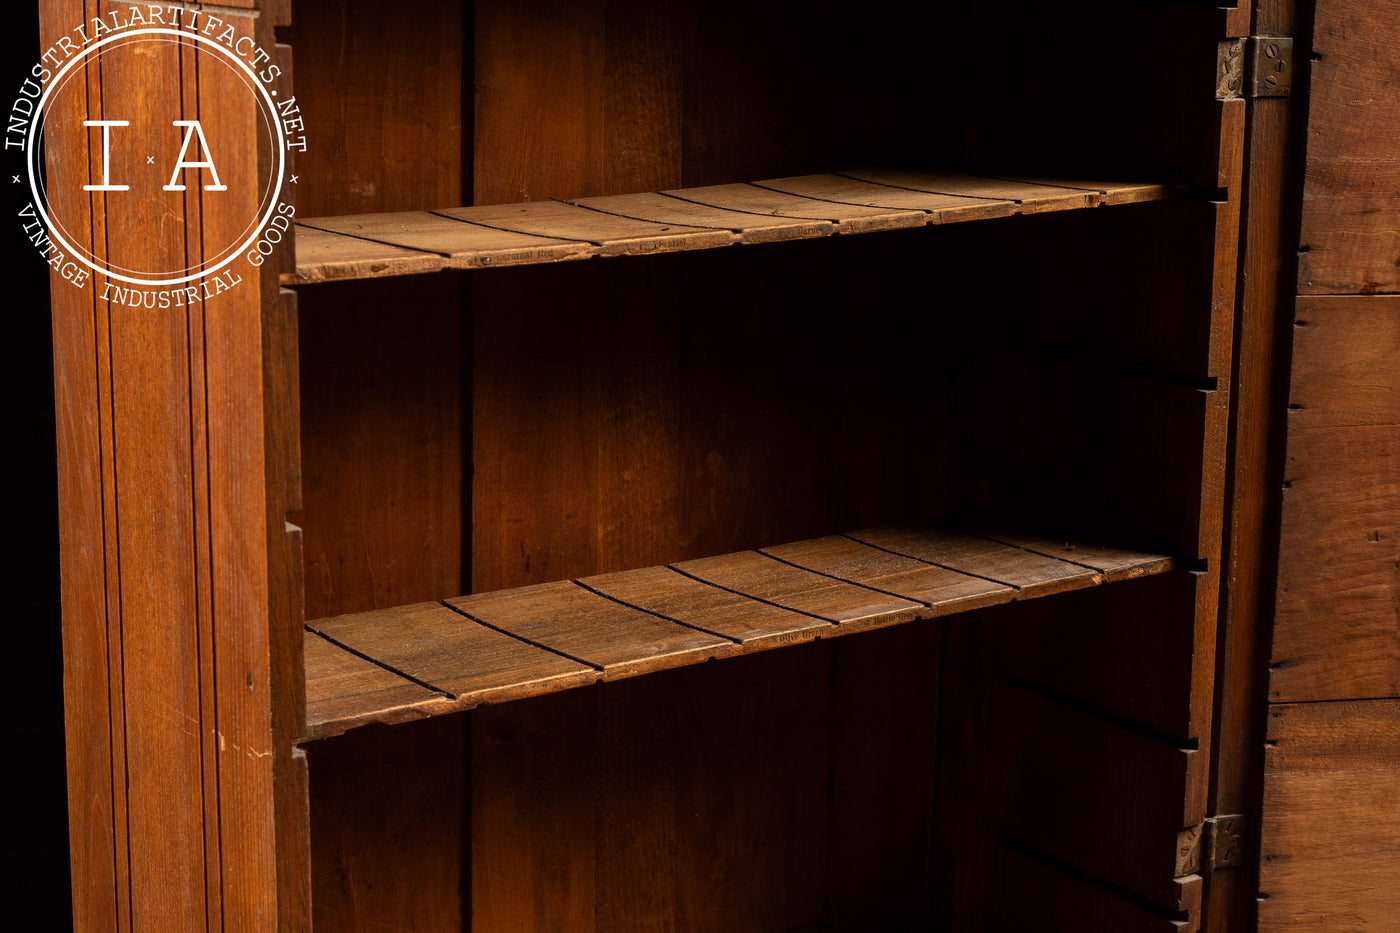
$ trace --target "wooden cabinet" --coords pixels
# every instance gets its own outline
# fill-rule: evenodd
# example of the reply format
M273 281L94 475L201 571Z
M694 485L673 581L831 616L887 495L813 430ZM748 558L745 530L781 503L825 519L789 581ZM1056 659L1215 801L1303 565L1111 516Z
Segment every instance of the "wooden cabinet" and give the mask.
M1251 10L1119 2L924 4L447 0L254 0L218 15L274 53L278 119L297 121L292 241L228 293L183 308L141 309L55 281L75 908L83 929L564 930L1046 929L1139 931L1243 928L1256 863L1212 862L1224 761L1257 730L1258 698L1224 693L1256 668L1217 658L1223 571L1232 555L1225 530L1241 481L1231 470L1234 359L1276 339L1236 313L1248 106L1217 70L1244 51ZM87 205L92 241L125 258L207 250L228 210L210 194L184 201L173 246L150 218ZM185 114L220 114L245 166L271 171L254 108L229 109L201 79L209 54L173 60ZM74 186L103 143L59 126L49 144L49 187ZM87 76L103 107L151 90L149 75L112 66ZM114 5L42 2L45 43ZM1268 398L1258 398L1236 426L1266 423Z

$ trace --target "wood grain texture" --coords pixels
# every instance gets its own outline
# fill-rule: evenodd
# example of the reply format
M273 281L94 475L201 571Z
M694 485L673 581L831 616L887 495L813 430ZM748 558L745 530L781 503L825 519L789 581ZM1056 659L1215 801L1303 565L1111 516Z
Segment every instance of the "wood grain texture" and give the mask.
M64 658L64 705L69 809L68 830L73 920L76 927L130 931L129 899L120 894L126 887L127 849L117 841L125 838L125 794L113 788L121 753L120 702L114 703L110 678L114 663L119 671L120 641L113 645L109 632L117 627L118 604L108 598L104 519L110 496L110 482L103 465L110 442L110 385L102 381L106 307L98 307L92 291L73 288L56 270L50 274L56 408L59 539ZM81 186L89 183L88 134L78 128L85 117L76 94L63 117L51 118L46 171L48 187L64 214L91 217L90 195L81 193ZM66 0L40 6L40 35L45 48L85 15L82 0ZM81 245L92 247L91 223L76 228Z
M311 683L326 684L326 689L314 691L306 713L306 726L310 735L323 734L322 723L350 719L358 709L368 706L391 713L397 709L428 704L444 699L442 695L409 680L332 642L314 632L308 632L304 649L306 680Z
M306 618L316 618L456 595L464 590L466 563L463 552L463 435L462 382L466 377L462 283L453 276L414 279L409 298L402 287L380 282L299 294L303 495Z
M1370 294L1400 290L1400 275L1394 263L1400 255L1395 178L1400 171L1399 98L1391 77L1400 55L1378 25L1394 23L1400 8L1393 0L1371 4L1358 0L1324 0L1317 5L1312 43L1309 104L1309 131L1300 247L1306 250L1299 256L1298 285L1299 294Z
M303 112L308 135L306 152L298 154L297 213L301 216L429 209L464 203L464 137L463 105L465 29L463 8L427 0L414 0L391 7L368 0L341 3L328 0L297 0L289 40L295 54L297 103ZM395 90L391 102L380 91L389 86Z
M467 854L462 846L467 804L464 792L469 752L461 722L450 717L426 722L369 730L308 746L307 754L311 785L311 834L313 849L313 921L316 929L371 931L390 926L443 933L463 929L466 912L463 899L457 895ZM412 864L411 872L398 866Z
M737 236L736 242L746 244L831 235L837 229L831 222L822 220L804 221L793 218L768 216L719 208L687 200L674 194L652 192L581 199L573 203L607 213L665 224L681 224L732 230Z
M830 768L830 651L823 644L717 665L702 666L473 712L473 902L478 925L603 931L622 925L667 929L702 929L714 923L743 930L799 929L821 924L828 915ZM864 785L850 794L879 793L878 786ZM897 757L915 762L917 752Z
M1400 694L1400 639L1395 636L1400 613L1400 527L1400 477L1395 466L1400 449L1400 373L1394 365L1400 345L1400 300L1383 297L1300 298L1296 311L1277 601L1269 698L1274 701L1360 698Z
M312 621L308 640L318 651L317 667L307 666L308 738L320 738L373 722L394 722L575 688L829 637L1095 585L1105 578L1088 568L932 526L860 533L860 539L883 542L922 557L903 556L845 537L832 537L630 571L619 572ZM1106 657L1069 667L1060 682L1094 702L1109 702L1165 733L1194 737L1201 728L1179 686L1192 681L1191 657L1163 625L1160 633L1174 655L1142 689L1104 687L1116 678L1091 675L1095 664L1109 663ZM1155 555L1134 554L1138 574L1103 550L1103 558L1123 568L1122 579L1165 572L1172 563ZM1173 613L1194 613L1193 587L1169 587ZM339 653L316 642L317 635L337 645ZM1054 644L1049 632L1034 644ZM1122 631L1105 644L1123 644ZM1019 581L1017 590L995 577ZM1089 674L1081 685L1072 672ZM944 560L967 572L945 569ZM409 691L410 682L429 690Z
M1264 848L1260 881L1259 927L1260 931L1385 929L1400 910L1394 878L1400 851L1400 827L1392 803L1400 788L1400 700L1276 704L1270 708L1263 821Z
M1219 623L1216 726L1213 732L1211 806L1215 813L1261 813L1269 651L1277 567L1292 300L1297 274L1296 243L1300 209L1303 99L1301 85L1291 98L1258 99L1250 103L1247 119L1241 231L1237 348L1232 396L1233 418L1223 599ZM1205 928L1210 931L1256 928L1260 901L1257 871L1216 872L1205 879ZM1254 4L1254 34L1302 37L1293 0L1262 0Z
M1170 198L1174 192L1162 185L1118 185L1100 193L1099 187L1071 188L947 173L904 171L786 177L751 183L669 189L659 192L439 208L435 210L305 218L298 222L297 270L283 277L288 284L423 273L442 269L535 264L598 256L640 255L797 239L840 233L863 233L1035 213Z

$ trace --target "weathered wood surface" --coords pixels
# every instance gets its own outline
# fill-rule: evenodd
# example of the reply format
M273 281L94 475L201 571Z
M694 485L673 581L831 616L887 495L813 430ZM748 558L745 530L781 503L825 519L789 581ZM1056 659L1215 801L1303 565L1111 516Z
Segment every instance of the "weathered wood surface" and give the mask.
M1394 803L1400 793L1400 699L1273 705L1269 714L1265 791L1262 817L1264 846L1260 878L1259 929L1265 932L1306 930L1322 933L1391 928L1400 913L1400 886L1396 882L1400 851L1400 818Z
M289 284L419 273L446 269L547 263L596 256L636 255L823 236L835 233L860 233L1170 198L1174 192L1167 185L1082 182L1080 188L951 173L872 171L785 177L762 181L582 198L569 202L551 200L332 217L304 217L297 224L297 270L283 279Z
M1317 5L1310 63L1309 126L1298 288L1300 294L1367 294L1400 292L1400 272L1394 264L1400 250L1400 190L1394 182L1400 171L1400 89L1392 77L1400 63L1400 50L1391 39L1400 8L1394 0L1320 0Z
M1087 567L981 537L927 526L881 529L674 564L339 617L308 623L317 653L317 668L308 668L308 735L319 738L374 721L393 722L697 663L701 661L915 620L1012 599L1025 599L1101 584L1105 575ZM1096 553L1123 577L1160 573L1172 567L1163 556L1098 548ZM398 691L351 659L333 657L336 649L376 663L405 681ZM415 701L409 685L431 688Z
M1400 695L1400 417L1400 297L1338 297L1299 298L1296 310L1277 600L1269 694L1273 702L1349 699Z

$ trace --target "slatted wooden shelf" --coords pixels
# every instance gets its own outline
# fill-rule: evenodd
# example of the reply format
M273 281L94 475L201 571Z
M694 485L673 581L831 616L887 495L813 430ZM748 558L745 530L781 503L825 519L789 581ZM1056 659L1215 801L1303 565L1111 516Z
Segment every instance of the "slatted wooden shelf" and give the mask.
M1173 192L1168 185L989 177L946 172L866 170L637 194L420 211L304 219L296 227L296 272L283 277L285 285L463 269L557 262L600 256L635 255L878 231L1162 199Z
M660 566L318 620L306 625L307 738L326 737L359 725L416 719L701 662L1163 572L1173 567L1165 556L1009 531L995 524L952 521L916 526L883 528Z

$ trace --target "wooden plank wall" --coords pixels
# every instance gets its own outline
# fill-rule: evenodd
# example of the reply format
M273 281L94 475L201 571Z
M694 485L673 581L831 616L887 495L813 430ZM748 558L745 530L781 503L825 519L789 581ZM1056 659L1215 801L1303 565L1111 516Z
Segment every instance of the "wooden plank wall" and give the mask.
M1400 60L1393 38L1400 26L1400 3L1395 0L1317 0L1315 14L1307 159L1289 402L1275 626L1270 669L1259 915L1261 931L1393 929L1400 912L1400 812L1394 804L1400 769L1394 738L1400 727L1400 367L1400 241L1400 90L1393 78Z

